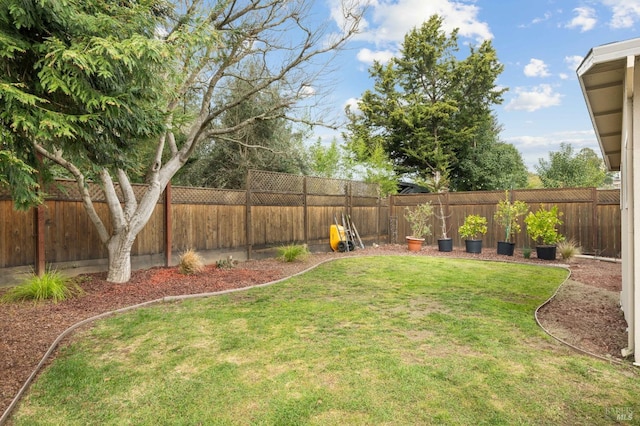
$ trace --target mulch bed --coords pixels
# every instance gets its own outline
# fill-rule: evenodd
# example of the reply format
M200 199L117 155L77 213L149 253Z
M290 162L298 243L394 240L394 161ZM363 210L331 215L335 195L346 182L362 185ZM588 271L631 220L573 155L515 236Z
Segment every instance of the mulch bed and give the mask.
M394 254L426 256L450 256L503 261L522 261L540 264L564 264L560 261L525 260L518 252L512 259L496 255L494 249L485 249L482 254L469 254L457 249L450 253L439 253L435 247L426 247L418 254L410 254L404 245L386 245L348 253L333 253L315 254L304 262L283 263L272 259L244 262L232 269L224 269L208 266L204 272L196 276L181 275L176 268L154 268L147 270L135 271L127 284L113 284L105 281L106 273L82 275L83 296L55 304L48 302L35 305L30 302L0 305L0 413L4 412L55 339L67 328L85 319L117 309L168 296L204 293L236 288L241 288L284 278L326 260L355 255ZM617 301L621 285L621 264L581 258L572 260L568 265L572 273L571 280L562 288L557 297L540 311L540 318L545 328L574 345L597 355L619 358L621 349L627 345L626 325Z

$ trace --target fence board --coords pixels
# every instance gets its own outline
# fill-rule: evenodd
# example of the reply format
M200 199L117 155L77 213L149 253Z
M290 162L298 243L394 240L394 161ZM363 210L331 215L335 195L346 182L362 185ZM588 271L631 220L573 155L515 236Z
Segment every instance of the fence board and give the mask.
M0 201L0 212L2 215L2 220L0 241L2 245L0 252L2 255L0 262L1 267L7 267L23 265L35 265L35 227L34 212L30 210L26 212L13 210L13 201L8 200L4 201Z

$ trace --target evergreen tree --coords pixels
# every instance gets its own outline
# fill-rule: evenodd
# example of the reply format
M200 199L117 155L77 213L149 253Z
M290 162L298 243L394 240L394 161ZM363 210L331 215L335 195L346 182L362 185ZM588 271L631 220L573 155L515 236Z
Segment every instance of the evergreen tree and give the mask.
M406 35L398 56L385 65L375 62L370 71L375 87L365 92L358 104L359 111L346 110L349 122L345 136L348 147L361 161L382 147L398 173L414 177L426 178L435 172L448 173L452 179L452 185L462 185L463 161L468 157L479 134L492 120L491 107L502 102L503 89L497 87L495 81L503 68L490 41L483 42L478 48L471 47L467 58L459 59L457 29L448 36L442 29L442 18L435 16Z

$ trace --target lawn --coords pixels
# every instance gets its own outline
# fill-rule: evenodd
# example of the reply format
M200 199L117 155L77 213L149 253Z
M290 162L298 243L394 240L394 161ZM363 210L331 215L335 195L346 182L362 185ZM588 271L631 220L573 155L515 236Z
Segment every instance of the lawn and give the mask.
M442 258L388 256L341 259L273 286L207 298L146 308L100 322L74 340L36 382L13 417L15 424L150 424L276 424L280 425L407 424L610 424L620 416L623 420L640 415L640 382L634 370L579 355L556 343L539 329L533 317L535 309L551 295L568 274L562 269L535 266Z

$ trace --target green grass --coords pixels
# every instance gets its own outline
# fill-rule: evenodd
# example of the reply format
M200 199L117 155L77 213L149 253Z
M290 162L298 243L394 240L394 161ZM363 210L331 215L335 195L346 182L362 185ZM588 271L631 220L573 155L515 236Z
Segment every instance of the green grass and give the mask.
M15 424L112 424L224 424L251 425L438 424L611 424L619 412L640 414L640 382L633 370L575 354L545 335L536 325L532 313L568 275L564 270L534 266L422 257L374 257L342 259L276 285L212 298L147 308L102 321L62 351L59 357L36 382L14 416Z
M38 302L51 299L55 302L59 302L83 292L76 282L66 277L56 270L46 271L42 276L34 275L26 280L21 284L11 288L0 298L0 302L7 303L31 300Z

